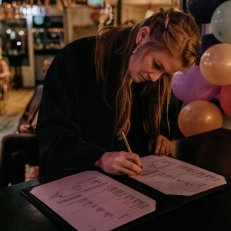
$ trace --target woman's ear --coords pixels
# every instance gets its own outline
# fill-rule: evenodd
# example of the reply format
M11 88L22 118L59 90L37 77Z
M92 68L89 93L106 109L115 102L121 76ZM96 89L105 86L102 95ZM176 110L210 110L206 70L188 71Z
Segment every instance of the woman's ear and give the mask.
M136 39L136 43L137 45L141 45L149 41L150 41L149 34L150 36L150 28L147 26L145 26L141 28L138 32Z

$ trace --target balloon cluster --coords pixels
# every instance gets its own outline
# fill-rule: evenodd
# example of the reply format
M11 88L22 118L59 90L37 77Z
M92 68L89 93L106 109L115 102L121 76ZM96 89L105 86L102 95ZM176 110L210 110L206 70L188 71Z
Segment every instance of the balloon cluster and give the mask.
M187 0L186 3L187 12L193 15L196 21L200 24L210 24L212 33L203 35L201 39L201 52L200 59L198 64L186 70L177 72L173 75L172 84L172 90L177 98L184 102L178 117L178 126L183 135L188 136L222 127L223 119L222 113L224 112L227 116L231 117L231 13L231 0L215 0L211 1L203 0ZM215 98L219 100L220 108L209 101Z

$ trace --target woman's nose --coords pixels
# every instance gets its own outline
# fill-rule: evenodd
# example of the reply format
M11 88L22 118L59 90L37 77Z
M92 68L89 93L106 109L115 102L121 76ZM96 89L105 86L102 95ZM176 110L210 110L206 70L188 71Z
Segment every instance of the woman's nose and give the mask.
M161 72L151 72L148 74L150 81L154 82L158 80L161 76L163 73Z

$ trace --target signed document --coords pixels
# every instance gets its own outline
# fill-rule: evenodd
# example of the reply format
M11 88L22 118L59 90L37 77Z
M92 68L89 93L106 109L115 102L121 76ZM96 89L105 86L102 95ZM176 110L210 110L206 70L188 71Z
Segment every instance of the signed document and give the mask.
M157 190L169 195L179 195L190 196L218 186L223 185L227 183L224 177L220 175L214 173L192 165L170 157L165 156L161 157L152 155L143 157L141 159L143 170L140 175L132 176L131 177Z
M30 192L54 211L76 229L81 231L82 230L86 231L90 230L99 231L108 231L120 226L133 220L156 210L156 202L152 199L103 174L96 171L88 171L66 177L56 181L35 187Z

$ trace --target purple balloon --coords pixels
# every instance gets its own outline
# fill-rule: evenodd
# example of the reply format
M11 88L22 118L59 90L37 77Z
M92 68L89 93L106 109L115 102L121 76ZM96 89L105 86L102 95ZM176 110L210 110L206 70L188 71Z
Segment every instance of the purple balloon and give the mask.
M201 73L200 68L199 66L194 66L184 71L182 71L176 72L173 76L171 84L172 84L172 90L176 97L182 101L186 103L188 103L197 100L210 100L215 97L220 93L221 87L221 86L214 85L210 83L205 79Z

